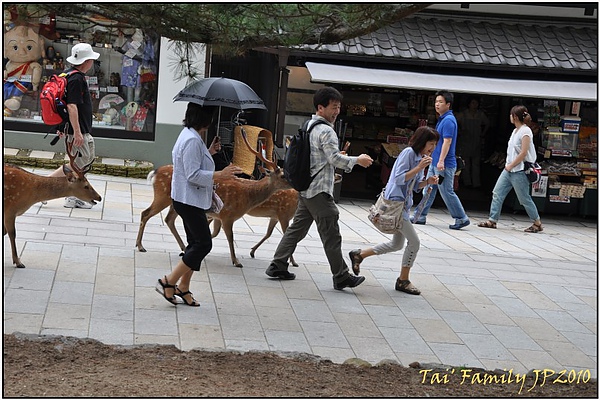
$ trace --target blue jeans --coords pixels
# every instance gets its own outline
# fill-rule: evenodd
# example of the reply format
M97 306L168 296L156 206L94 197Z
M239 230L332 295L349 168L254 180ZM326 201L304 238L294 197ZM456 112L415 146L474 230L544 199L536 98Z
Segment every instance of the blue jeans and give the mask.
M438 185L432 185L432 191L428 199L418 220L420 222L426 222L426 217L431 206L435 199L438 189L444 202L456 224L460 224L469 220L460 201L453 188L454 184L454 176L457 168L447 168L442 171L438 170L432 165L430 165L427 177L428 178L434 175L438 175L438 177L445 177L442 183ZM422 190L425 194L426 187Z
M530 219L534 222L539 220L539 214L536 206L530 194L530 186L529 181L524 171L514 172L509 172L504 169L497 181L493 190L493 196L490 211L489 221L497 222L500 216L503 203L510 190L514 188L516 194L520 204L523 206Z

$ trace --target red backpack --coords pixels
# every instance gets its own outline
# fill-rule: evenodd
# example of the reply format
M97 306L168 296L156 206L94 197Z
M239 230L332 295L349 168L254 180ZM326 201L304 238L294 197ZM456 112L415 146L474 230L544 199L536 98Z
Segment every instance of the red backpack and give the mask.
M40 93L40 104L42 120L46 125L55 126L62 124L68 121L68 113L65 99L67 83L67 77L79 71L77 70L73 70L67 73L62 73L58 75L53 75L43 87Z

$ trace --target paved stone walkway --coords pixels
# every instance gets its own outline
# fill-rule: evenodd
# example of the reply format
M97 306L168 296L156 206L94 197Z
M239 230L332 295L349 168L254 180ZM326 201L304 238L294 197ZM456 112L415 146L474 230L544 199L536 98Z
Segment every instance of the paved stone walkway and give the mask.
M134 246L141 212L152 202L152 188L145 180L89 174L90 181L104 199L91 210L63 208L63 199L50 200L46 206L37 204L17 220L17 244L26 270L12 267L8 237L4 238L4 333L58 334L94 338L106 343L127 345L147 343L173 344L184 350L195 348L308 352L339 362L355 356L373 363L390 358L406 365L414 361L525 372L537 368L588 370L597 378L597 221L543 218L545 232L535 235L522 232L530 224L524 215L503 214L496 231L474 226L487 216L482 213L470 213L472 225L458 232L447 229L451 219L444 209L432 209L426 226L417 225L422 247L410 278L423 291L420 297L394 291L402 252L368 258L361 267L366 281L354 290L335 291L323 249L314 225L296 250L296 281L270 280L264 272L281 236L279 229L250 259L249 250L266 232L267 219L246 216L234 224L236 251L245 268L231 267L227 242L223 233L214 239L214 245L200 272L194 275L192 290L203 306L196 308L170 305L154 291L155 282L177 263L179 250L163 220L165 212L149 221L143 241L148 253L138 252ZM369 202L342 199L339 205L345 257L350 250L385 240L365 219Z

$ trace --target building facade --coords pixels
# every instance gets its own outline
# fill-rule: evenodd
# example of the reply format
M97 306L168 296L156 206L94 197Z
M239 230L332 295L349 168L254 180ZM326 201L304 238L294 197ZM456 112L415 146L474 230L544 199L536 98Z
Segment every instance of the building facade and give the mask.
M561 195L561 187L584 184L589 197L597 192L594 174L597 169L597 3L551 4L477 4L456 4L435 4L392 25L367 35L335 44L286 48L263 48L252 50L245 57L224 59L210 54L210 48L199 45L195 61L206 76L223 76L243 81L251 86L265 102L269 111L246 112L247 123L272 130L280 157L284 154L283 142L313 112L312 95L319 87L330 85L340 89L345 96L343 112L336 126L340 139L351 141L351 154L367 152L379 160L378 168L359 169L343 176L342 196L373 198L385 181L387 164L393 161L393 152L419 124L434 124L433 95L437 89L449 89L455 93L454 113L465 113L469 100L477 99L489 122L475 147L479 150L480 185L459 181L459 196L486 200L496 179L511 128L507 113L514 104L526 104L541 129L535 141L541 153L538 161L547 161L552 171L564 171L566 165L574 165L572 172L547 174L546 187L539 199L541 211L579 213L584 199ZM180 129L186 103L174 103L173 98L188 82L176 79L177 61L171 41L134 30L124 31L106 29L57 16L38 21L43 43L43 56L35 60L44 67L41 81L59 70L74 44L81 40L90 43L102 55L88 82L94 95L94 129L98 156L145 160L157 166L170 163L170 151ZM4 146L45 150L51 149L33 97L25 94L20 108L4 116ZM561 117L573 117L581 129L576 133L562 132ZM235 111L224 109L221 116L222 128L226 128ZM469 152L467 140L464 132L458 142L460 151Z

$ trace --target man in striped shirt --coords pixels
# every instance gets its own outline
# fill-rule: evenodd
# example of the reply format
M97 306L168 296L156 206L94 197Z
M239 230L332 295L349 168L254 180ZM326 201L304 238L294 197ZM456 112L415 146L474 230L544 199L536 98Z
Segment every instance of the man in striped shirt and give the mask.
M292 224L286 231L278 246L273 259L266 272L269 277L287 280L294 280L296 275L288 271L288 260L298 244L307 234L314 220L316 224L332 272L334 289L341 290L347 287L356 287L364 281L365 277L351 275L342 255L342 239L339 229L339 211L333 199L335 170L339 168L349 173L356 164L366 168L374 162L369 155L349 156L339 149L339 140L332 126L340 112L342 96L339 91L331 87L325 87L315 93L313 100L316 111L308 125L308 129L318 121L325 121L315 126L310 133L310 142L311 174L314 178L308 189L300 193L298 205Z

